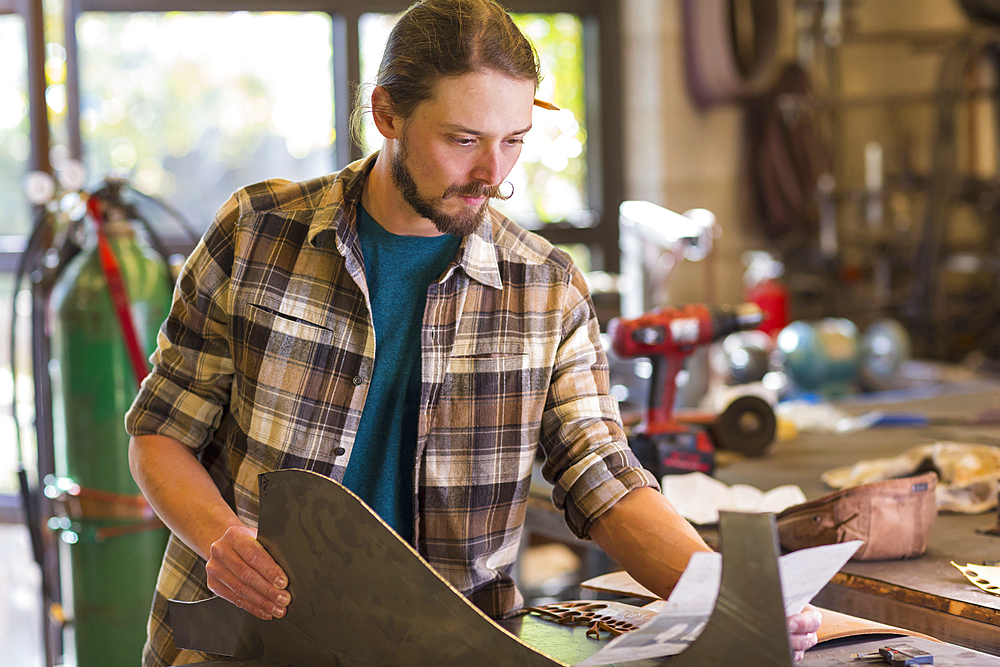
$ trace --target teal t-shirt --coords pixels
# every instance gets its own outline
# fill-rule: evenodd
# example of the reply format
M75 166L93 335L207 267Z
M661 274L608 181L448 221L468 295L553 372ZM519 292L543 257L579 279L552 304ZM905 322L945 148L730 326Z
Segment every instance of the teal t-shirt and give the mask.
M359 205L357 227L363 258L376 338L376 355L370 385L352 453L343 480L344 485L358 495L407 541L413 543L414 489L415 458L421 385L421 330L428 286L441 275L455 255L460 243L458 236L414 237L394 235L383 228Z

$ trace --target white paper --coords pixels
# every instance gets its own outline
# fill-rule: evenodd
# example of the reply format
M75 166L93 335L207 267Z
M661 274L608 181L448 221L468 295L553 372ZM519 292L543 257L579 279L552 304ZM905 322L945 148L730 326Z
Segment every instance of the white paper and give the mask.
M766 492L749 485L739 484L730 486L703 473L695 472L690 474L664 476L661 481L662 493L682 516L695 524L706 525L718 523L720 510L747 512L770 512L777 513L790 506L805 502L806 497L799 487L794 485L783 485Z
M692 555L688 565L661 611L638 629L619 636L587 659L577 663L576 667L585 667L609 664L614 662L661 657L681 653L701 634L710 616L721 585L722 555L717 553L699 552ZM800 550L779 557L778 564L786 616L799 613L844 565L863 543L856 540L848 542Z

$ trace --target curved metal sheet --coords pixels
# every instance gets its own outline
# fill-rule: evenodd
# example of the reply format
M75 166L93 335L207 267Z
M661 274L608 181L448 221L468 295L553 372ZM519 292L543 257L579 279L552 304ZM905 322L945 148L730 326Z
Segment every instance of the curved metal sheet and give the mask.
M720 512L721 549L723 560L720 591L712 614L703 632L687 650L673 658L669 663L671 667L700 667L738 665L742 667L792 667L791 650L789 645L778 562L779 549L774 515L769 513Z
M303 470L281 470L260 475L260 520L257 537L288 575L292 601L284 618L265 622L219 598L192 603L170 602L170 617L178 646L251 660L298 666L322 664L349 667L392 665L403 667L485 664L549 667L563 664L529 647L485 615L438 574L354 494L329 478Z

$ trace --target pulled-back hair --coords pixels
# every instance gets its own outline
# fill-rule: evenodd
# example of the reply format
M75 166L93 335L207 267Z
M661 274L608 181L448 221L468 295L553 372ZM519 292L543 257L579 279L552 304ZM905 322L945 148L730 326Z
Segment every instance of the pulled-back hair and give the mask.
M537 89L541 76L538 55L534 47L503 7L493 0L423 0L411 6L399 19L390 33L374 84L386 90L391 101L391 110L394 115L407 118L417 106L433 97L436 85L441 78L460 75L475 71L494 71L514 79L531 80ZM358 105L352 123L355 133L360 129L360 117L371 107Z

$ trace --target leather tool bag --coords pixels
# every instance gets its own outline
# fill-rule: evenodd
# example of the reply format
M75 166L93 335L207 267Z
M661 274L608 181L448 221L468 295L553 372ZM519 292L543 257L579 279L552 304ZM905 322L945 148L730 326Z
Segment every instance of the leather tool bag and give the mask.
M923 555L937 514L935 495L937 476L933 471L919 476L881 481L843 489L814 500L787 508L776 516L780 545L790 551L804 548L861 539L864 543L851 560L882 560L911 558Z

